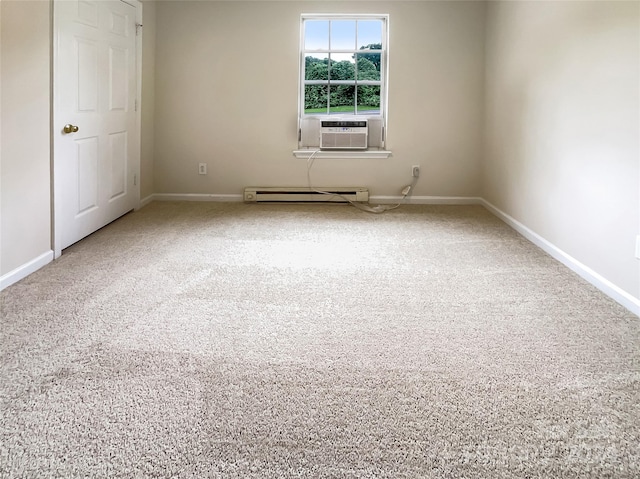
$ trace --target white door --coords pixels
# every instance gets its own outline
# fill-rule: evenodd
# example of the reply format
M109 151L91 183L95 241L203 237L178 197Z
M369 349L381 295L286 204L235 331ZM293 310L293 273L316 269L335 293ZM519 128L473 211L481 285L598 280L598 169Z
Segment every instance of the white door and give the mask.
M55 252L58 257L62 249L74 243L138 206L139 190L137 175L139 168L139 134L136 109L137 104L136 27L137 7L120 0L55 0L54 5L54 89L53 147Z

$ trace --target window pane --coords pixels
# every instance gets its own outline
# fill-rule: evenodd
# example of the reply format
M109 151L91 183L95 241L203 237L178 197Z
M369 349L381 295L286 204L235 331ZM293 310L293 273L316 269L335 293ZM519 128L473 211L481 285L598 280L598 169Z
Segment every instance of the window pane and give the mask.
M305 80L328 80L328 69L329 59L327 58L320 59L312 54L307 54L305 57Z
M361 85L357 87L357 96L358 114L380 114L380 86L371 86L367 85L365 86Z
M380 65L381 55L378 53L356 53L357 63L357 80L380 80Z
M380 49L382 44L382 31L383 23L378 20L367 21L358 21L358 49L362 49L372 45L376 45L376 48Z
M305 30L305 50L329 50L329 21L309 20L305 22L304 32Z
M327 86L323 85L305 85L305 113L327 113L327 107L328 103L327 94Z
M355 85L332 85L330 88L330 105L329 114L355 114Z
M331 21L331 50L356 50L356 21L345 21Z
M353 61L351 54L337 54L333 53L329 56L331 60L330 65L330 80L355 80L355 64Z

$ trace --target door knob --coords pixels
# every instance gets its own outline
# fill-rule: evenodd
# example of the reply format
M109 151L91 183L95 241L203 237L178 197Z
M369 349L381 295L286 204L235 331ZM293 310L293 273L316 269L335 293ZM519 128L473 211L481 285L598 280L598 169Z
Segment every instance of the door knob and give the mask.
M80 127L69 124L66 124L63 129L64 133L68 134L69 133L76 132L80 129L78 128Z

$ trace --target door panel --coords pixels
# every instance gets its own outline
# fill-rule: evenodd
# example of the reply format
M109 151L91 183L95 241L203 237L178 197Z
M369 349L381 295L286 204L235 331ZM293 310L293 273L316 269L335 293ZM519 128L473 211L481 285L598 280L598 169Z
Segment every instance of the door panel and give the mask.
M77 177L73 180L77 185L77 207L74 216L80 215L98 207L98 192L99 164L98 137L88 137L83 139L75 141L77 154L76 159L76 165Z
M126 173L127 157L127 131L111 133L109 139L109 147L111 170L111 179L110 177L111 191L110 200L114 200L126 194L127 177Z
M97 43L83 38L76 37L77 58L73 65L77 67L78 103L77 112L97 112L98 108L98 47Z
M77 2L77 5L72 6L77 8L77 21L93 27L98 27L98 5L96 1L90 0L81 0Z
M109 68L110 72L109 76L110 80L109 99L109 111L126 111L129 102L128 77L128 58L129 52L126 50L110 46L109 51Z
M54 184L56 253L119 217L137 206L139 194L134 175L139 165L137 119L135 110L136 80L136 8L120 0L59 0L54 3L55 60L54 83ZM66 134L62 128L68 124L77 126L78 130Z

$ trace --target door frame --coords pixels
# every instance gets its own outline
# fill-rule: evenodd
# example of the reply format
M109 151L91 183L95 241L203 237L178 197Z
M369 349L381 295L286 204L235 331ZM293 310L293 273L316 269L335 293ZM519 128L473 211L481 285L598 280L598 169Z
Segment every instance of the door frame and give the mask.
M59 28L55 11L59 3L68 0L52 0L52 10L51 14L52 32L51 106L51 126L50 139L51 157L52 219L51 223L52 233L52 248L55 260L62 255L62 233L59 219L62 218L61 203L61 193L59 163L56 159L55 148L55 137L60 134L61 126L56 123L62 123L58 116L58 93L60 86L57 80L58 50L58 32ZM135 134L136 143L134 163L134 187L133 192L135 209L140 208L140 179L141 147L142 71L143 6L141 0L118 0L134 7L136 11L135 81L136 85Z

